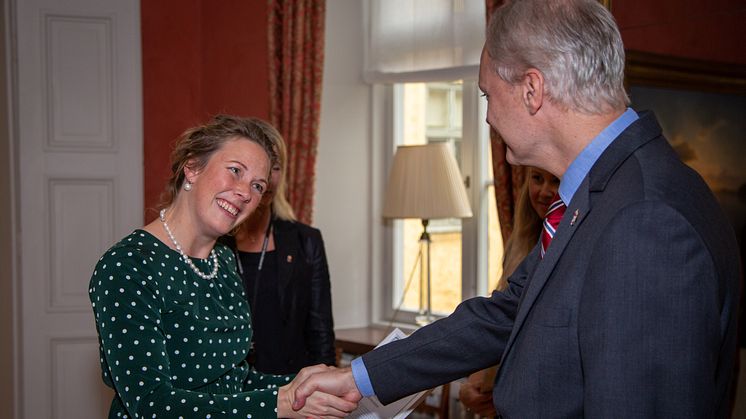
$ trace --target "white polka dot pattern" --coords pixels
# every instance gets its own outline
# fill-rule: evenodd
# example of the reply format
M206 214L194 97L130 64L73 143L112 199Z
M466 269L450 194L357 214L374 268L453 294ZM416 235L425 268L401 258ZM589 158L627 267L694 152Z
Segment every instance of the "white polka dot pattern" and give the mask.
M286 384L293 377L262 374L249 367L245 360L252 335L250 317L240 279L235 272L232 252L222 245L216 246L220 267L218 276L212 280L200 279L180 258L179 254L145 231L136 230L106 252L98 262L90 282L89 293L98 329L103 381L117 392L108 417L136 418L143 417L173 417L206 418L231 417L276 418L276 388ZM208 267L207 259L192 259L202 271Z

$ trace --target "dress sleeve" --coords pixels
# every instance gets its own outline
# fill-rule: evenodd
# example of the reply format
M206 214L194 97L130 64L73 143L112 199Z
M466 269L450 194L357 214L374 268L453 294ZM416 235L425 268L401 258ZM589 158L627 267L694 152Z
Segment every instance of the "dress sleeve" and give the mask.
M113 387L119 400L131 417L207 417L216 418L229 417L276 418L277 387L248 386L242 381L247 372L233 374L230 366L226 366L226 379L240 380L232 387L238 390L233 393L225 389L226 383L203 384L198 391L175 387L172 378L173 374L167 350L168 337L163 328L161 310L163 305L159 290L154 279L155 271L149 271L145 262L126 252L109 252L98 263L91 280L89 292L100 342L104 380ZM215 392L206 391L211 385L215 387Z
M252 367L249 372L249 375L246 382L245 390L249 391L267 389L276 389L290 383L293 379L295 375L293 374L284 375L266 374L258 371Z

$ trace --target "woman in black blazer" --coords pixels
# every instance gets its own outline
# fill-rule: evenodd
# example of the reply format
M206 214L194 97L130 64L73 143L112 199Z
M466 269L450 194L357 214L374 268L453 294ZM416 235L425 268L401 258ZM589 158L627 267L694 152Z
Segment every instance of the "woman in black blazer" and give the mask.
M283 139L277 130L267 124L266 133L276 148L278 160L272 168L269 188L255 212L230 236L224 237L224 241L234 250L239 273L242 277L252 314L253 338L250 361L260 372L278 374L296 373L303 367L321 363L334 366L335 360L334 337L329 274L322 237L319 230L296 221L293 211L285 196L287 150Z

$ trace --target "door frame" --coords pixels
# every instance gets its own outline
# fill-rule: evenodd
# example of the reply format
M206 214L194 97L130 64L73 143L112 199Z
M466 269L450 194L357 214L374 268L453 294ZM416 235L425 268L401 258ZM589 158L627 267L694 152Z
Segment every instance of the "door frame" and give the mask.
M18 278L19 258L18 209L17 154L17 140L15 118L17 104L15 56L12 39L14 31L13 14L14 1L0 0L0 61L0 134L6 141L0 141L0 167L5 168L0 177L0 195L7 198L0 200L0 266L4 267L3 279L0 283L0 370L12 373L0 375L0 417L21 418L20 405L21 387L19 369L21 362L19 331Z

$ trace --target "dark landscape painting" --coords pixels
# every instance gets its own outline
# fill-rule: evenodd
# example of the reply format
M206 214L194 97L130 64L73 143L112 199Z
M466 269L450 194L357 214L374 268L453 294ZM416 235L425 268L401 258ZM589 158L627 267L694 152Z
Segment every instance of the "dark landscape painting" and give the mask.
M667 138L679 154L683 161L700 173L714 193L733 224L737 234L742 236L746 219L746 96L683 90L633 86L630 90L632 105L636 110L651 110L655 112Z

